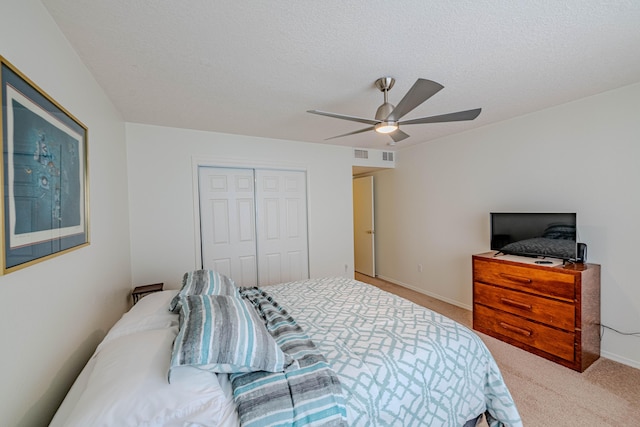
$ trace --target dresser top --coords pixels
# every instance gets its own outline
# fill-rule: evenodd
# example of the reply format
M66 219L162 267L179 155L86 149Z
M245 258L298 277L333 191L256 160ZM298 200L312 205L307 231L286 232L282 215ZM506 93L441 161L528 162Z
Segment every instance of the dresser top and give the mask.
M575 263L567 262L563 264L563 261L555 258L540 258L499 254L496 250L473 255L474 257L487 259L498 262L510 264L526 264L533 267L539 267L545 269L557 269L567 271L584 271L593 268L599 268L599 265L590 263ZM551 261L551 264L540 264L535 261L546 260Z

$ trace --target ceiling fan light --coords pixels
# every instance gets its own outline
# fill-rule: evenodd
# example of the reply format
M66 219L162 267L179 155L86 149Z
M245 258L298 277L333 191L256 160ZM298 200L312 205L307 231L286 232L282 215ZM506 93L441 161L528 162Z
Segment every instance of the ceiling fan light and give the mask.
M386 134L393 132L398 129L398 125L397 122L385 121L386 122L382 122L375 125L375 131L379 133Z

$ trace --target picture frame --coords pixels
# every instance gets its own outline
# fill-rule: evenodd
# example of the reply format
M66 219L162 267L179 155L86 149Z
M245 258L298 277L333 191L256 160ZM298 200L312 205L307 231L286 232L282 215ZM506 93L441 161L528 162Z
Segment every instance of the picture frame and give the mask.
M3 57L0 56L1 103L0 126L2 137L1 185L2 243L1 251L2 274L9 273L89 245L89 224L87 127L77 119Z

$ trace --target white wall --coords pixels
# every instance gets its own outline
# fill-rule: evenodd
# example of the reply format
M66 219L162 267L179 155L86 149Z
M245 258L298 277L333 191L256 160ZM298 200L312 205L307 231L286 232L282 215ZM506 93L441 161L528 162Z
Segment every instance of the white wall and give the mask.
M634 270L638 254L637 243L640 235L640 83L439 140L404 149L397 154L396 169L377 173L377 269L380 276L470 309L472 302L471 254L489 250L489 211L577 211L579 240L588 244L588 261L602 265L602 323L623 331L636 332L640 330L640 285ZM640 368L640 339L606 331L602 343L603 356ZM423 273L418 272L417 264L424 265Z
M137 285L164 281L166 288L178 288L184 272L200 267L196 255L196 245L199 239L195 219L194 194L194 166L201 162L224 165L304 168L307 172L308 192L310 273L312 277L348 275L353 278L353 233L351 171L353 152L351 148L189 130L127 123L126 127L128 152L131 237L133 281Z
M89 129L90 221L91 242L89 246L7 275L0 277L0 300L4 301L0 315L0 339L2 346L0 353L0 424L7 426L41 426L47 424L78 373L108 329L128 306L130 279L125 133L124 124L91 75L76 55L40 2L36 0L3 0L0 9L0 54L86 125Z

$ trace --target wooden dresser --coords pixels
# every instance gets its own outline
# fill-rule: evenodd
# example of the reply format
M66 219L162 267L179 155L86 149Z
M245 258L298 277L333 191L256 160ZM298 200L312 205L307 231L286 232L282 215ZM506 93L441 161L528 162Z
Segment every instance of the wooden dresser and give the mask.
M596 264L571 264L553 267L501 259L494 256L494 252L473 255L473 329L580 372L590 366L600 355L600 266Z

